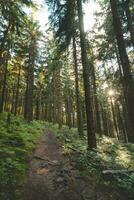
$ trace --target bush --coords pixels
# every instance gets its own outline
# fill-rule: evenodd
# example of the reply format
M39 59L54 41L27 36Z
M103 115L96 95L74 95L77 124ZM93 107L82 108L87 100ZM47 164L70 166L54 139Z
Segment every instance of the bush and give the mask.
M0 114L0 198L4 199L5 198L9 199L16 198L15 194L19 187L20 188L24 184L25 178L25 174L27 167L27 161L28 159L35 147L35 145L40 136L42 132L42 126L41 122L38 122L34 121L30 123L27 123L22 117L18 116L17 117L11 116L11 120L10 124L7 124L7 115L7 113Z

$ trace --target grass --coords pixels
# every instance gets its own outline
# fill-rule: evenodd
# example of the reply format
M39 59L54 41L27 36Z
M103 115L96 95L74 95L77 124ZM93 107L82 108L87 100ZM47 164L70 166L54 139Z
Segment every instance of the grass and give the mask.
M115 138L112 138L104 136L101 138L97 136L97 148L96 150L87 152L87 147L86 136L85 136L81 139L78 134L76 129L69 129L68 127L64 126L59 130L57 125L49 124L49 128L53 131L63 144L63 153L68 155L72 153L72 148L79 152L81 152L80 153L77 159L77 165L82 175L88 177L92 178L99 184L101 184L116 188L126 192L129 196L133 196L134 194L133 187L134 189L134 173L130 173L123 172L115 174L108 176L104 176L102 172L104 170L134 170L134 144L129 143L127 144L120 142Z
M19 188L21 188L25 181L25 175L27 167L28 160L36 145L36 144L42 133L42 128L43 126L41 122L34 121L30 123L28 123L20 116L15 117L11 115L11 121L9 125L7 122L7 118L8 114L6 113L2 113L4 114L0 114L0 199L4 200L4 199L8 200L8 199L12 200L18 199L19 192Z

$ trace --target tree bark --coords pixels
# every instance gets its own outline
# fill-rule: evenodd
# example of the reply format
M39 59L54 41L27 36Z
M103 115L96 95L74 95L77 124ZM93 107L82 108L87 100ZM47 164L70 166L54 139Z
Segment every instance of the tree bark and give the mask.
M89 67L87 55L86 48L86 43L84 29L83 15L82 6L82 2L81 0L77 0L78 14L79 23L80 37L81 55L82 60L83 72L84 87L85 97L86 110L87 122L87 127L88 145L88 149L91 149L96 148L96 138L94 129L93 120L93 114L91 102L90 97L90 90L89 73Z
M4 112L3 111L4 106L5 94L6 86L7 78L8 68L7 70L8 66L8 59L6 59L5 66L4 77L2 91L0 103L0 113Z
M99 110L99 106L97 94L96 79L95 72L94 63L92 63L92 73L93 87L94 99L95 111L96 125L96 130L99 135L102 135L101 128L101 122Z
M81 137L83 134L83 126L82 119L81 106L80 99L79 84L78 71L77 56L76 44L75 37L73 37L73 50L74 64L75 80L75 84L76 98L77 114L77 122L78 132Z
M19 64L19 70L17 84L16 92L15 101L15 105L14 114L16 117L17 112L18 102L19 94L20 80L21 71L21 67Z
M134 84L132 75L129 61L125 46L125 40L124 42L122 27L120 19L118 13L116 2L116 0L110 0L111 8L113 19L113 25L117 41L121 63L123 71L124 79L124 91L126 99L126 103L127 107L128 115L132 130L130 134L129 132L129 142L134 142L134 91L133 93L134 88Z

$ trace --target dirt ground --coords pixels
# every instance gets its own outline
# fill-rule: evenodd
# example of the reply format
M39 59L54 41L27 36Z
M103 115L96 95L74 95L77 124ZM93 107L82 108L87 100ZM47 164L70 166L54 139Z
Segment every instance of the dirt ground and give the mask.
M62 147L60 143L54 135L49 130L45 130L45 133L38 144L35 152L30 162L29 167L27 184L26 184L23 195L23 200L128 200L128 198L116 191L112 189L104 188L99 187L97 184L92 181L87 180L81 176L75 165L75 163L71 157L64 156L62 153Z

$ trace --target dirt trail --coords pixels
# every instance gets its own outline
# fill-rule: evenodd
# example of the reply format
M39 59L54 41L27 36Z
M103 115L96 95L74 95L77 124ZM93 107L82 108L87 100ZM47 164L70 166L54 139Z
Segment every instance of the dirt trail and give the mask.
M62 153L62 146L53 134L49 131L45 129L45 134L40 141L35 152L31 161L28 173L28 180L24 191L23 198L25 200L114 200L126 200L126 199L118 195L113 191L105 191L104 189L99 191L94 183L88 181L81 177L78 170L76 169L75 164L72 159L65 157Z

